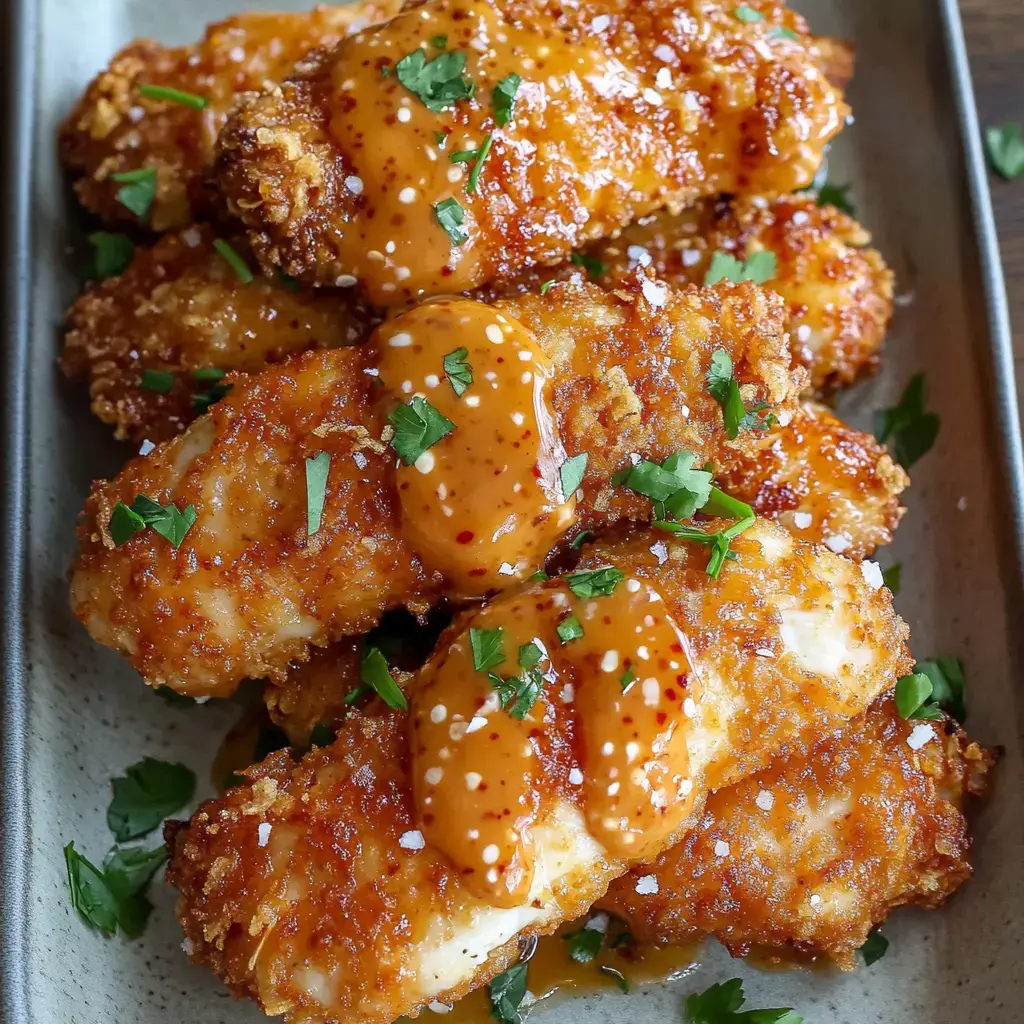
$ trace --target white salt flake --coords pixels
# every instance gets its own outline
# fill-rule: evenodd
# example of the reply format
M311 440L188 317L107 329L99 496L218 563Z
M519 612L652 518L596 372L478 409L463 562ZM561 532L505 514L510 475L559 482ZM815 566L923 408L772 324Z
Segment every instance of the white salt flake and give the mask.
M797 512L793 514L793 524L799 529L806 529L812 525L813 517L810 513L804 512Z
M652 895L658 893L659 889L658 880L655 875L646 875L637 879L635 886L635 891L641 895Z
M935 737L935 733L933 727L927 723L918 723L913 729L907 738L907 744L913 750L919 750Z
M419 830L411 830L402 834L399 839L399 846L404 849L412 851L417 851L425 848L425 838Z
M771 791L760 790L755 800L756 806L765 811L770 811L774 805L774 795Z
M865 560L860 565L861 572L868 585L874 590L880 589L883 585L884 581L882 572L879 566L876 562L869 560Z
M272 828L272 824L264 822L258 825L257 830L257 839L259 847L264 847L268 844Z
M730 848L729 843L723 840L718 840L715 845L714 850L714 854L716 857L723 858L730 855Z

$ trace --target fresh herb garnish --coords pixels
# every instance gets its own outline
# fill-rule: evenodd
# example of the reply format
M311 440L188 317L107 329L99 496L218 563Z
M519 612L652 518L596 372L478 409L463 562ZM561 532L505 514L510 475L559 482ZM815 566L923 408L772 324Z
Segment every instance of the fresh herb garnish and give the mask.
M1005 179L1012 180L1024 173L1024 141L1021 124L1011 122L998 126L988 126L985 130L985 147L992 168Z
M803 1024L803 1018L788 1008L752 1010L739 1011L745 1000L742 980L737 978L723 983L714 984L703 992L690 995L687 999L685 1008L688 1024Z
M769 34L769 38L785 39L791 41L800 41L800 36L794 31L784 26L780 26L773 29Z
M318 532L321 526L326 497L326 487L331 460L330 453L322 452L315 456L305 458L306 503L307 511L307 536L312 537Z
M112 780L113 796L107 810L107 824L119 842L140 837L157 828L166 817L185 806L194 796L196 781L194 773L183 764L166 762L148 757L126 769L125 774Z
M214 367L200 367L193 370L191 375L193 379L198 382L216 382L222 380L226 373L224 370Z
M434 206L435 217L440 225L445 231L454 246L459 246L466 242L468 237L461 229L465 219L465 210L453 196Z
M231 268L243 284L253 283L254 275L244 259L229 243L219 238L214 240L213 247Z
M352 706L359 703L373 692L373 688L364 684L361 684L350 689L343 699L343 703L347 706Z
M591 280L595 280L601 277L608 271L608 267L600 259L593 255L588 253L574 253L571 257L571 263L583 267Z
M892 438L895 459L907 470L932 448L939 433L940 419L938 415L926 411L927 393L927 382L924 374L916 374L909 381L897 405L876 413L876 437L883 444Z
M902 567L901 563L896 563L882 571L882 575L883 583L891 592L895 596L899 594L901 583L901 571Z
M584 630L578 618L574 615L570 615L556 626L556 631L559 638L564 645L573 640L584 637Z
M276 276L279 283L288 291L292 293L298 293L301 288L301 284L296 278L281 271L278 271Z
M473 376L472 369L468 361L468 348L460 347L447 354L443 358L443 366L446 377L456 395L461 396L473 382Z
M636 674L632 665L627 665L626 670L619 676L619 682L623 693L626 693L636 679Z
M173 102L189 107L195 110L201 110L206 108L209 102L206 98L193 93L169 87L152 84L143 83L138 86L139 93L145 98Z
M763 420L759 418L768 405L760 401L748 410L743 401L738 382L734 375L733 361L725 350L719 349L713 353L706 379L709 392L722 407L724 424L727 436L731 440L735 439L741 430L767 430L776 423L776 417L770 412Z
M471 171L466 187L466 192L471 194L476 192L481 172L489 154L493 144L493 135L488 132L476 155L476 159Z
M604 942L604 933L596 928L589 928L585 926L577 931L564 935L563 939L567 944L567 950L571 959L579 963L588 963L594 960L601 950Z
M492 103L495 121L498 126L506 126L511 119L513 114L515 98L522 81L521 76L515 73L511 73L496 85L492 95Z
M775 277L777 268L777 259L775 253L769 250L759 251L751 254L745 261L740 261L729 253L719 250L713 254L711 262L705 276L704 285L709 286L725 280L735 283L747 281L757 284L767 283Z
M310 733L309 740L310 747L320 747L327 746L334 742L336 735L335 730L328 724L324 722L318 722L313 728Z
M615 968L607 965L599 965L598 972L611 978L623 993L628 993L630 990L630 984L622 972Z
M101 872L86 858L77 852L73 841L64 846L64 853L72 906L88 924L94 925L106 934L114 934L117 926L118 902L109 888Z
M167 371L162 371L145 368L141 372L140 381L142 387L154 393L166 394L172 390L175 380L174 373Z
M492 630L481 629L471 626L469 633L474 669L481 672L486 672L503 663L506 659L503 644L503 627Z
M210 383L209 387L204 390L194 392L191 399L193 408L197 413L205 413L214 404L219 401L229 393L231 385L219 383L226 374L226 371L213 367L202 367L192 371L193 380L200 383Z
M539 671L534 668L524 668L520 675L507 678L501 677L494 673L489 673L489 678L497 693L501 707L508 712L510 716L518 720L523 720L535 704L543 687L543 677Z
M601 596L608 596L612 594L616 586L625 578L622 571L613 567L604 567L599 569L573 573L565 577L565 581L574 595L582 599L588 599Z
M109 532L115 546L119 546L149 526L171 543L174 548L179 548L186 534L196 520L196 511L190 503L182 512L173 504L163 506L142 493L128 506L120 502L115 505L109 523Z
M965 696L965 679L963 665L960 659L946 655L940 655L934 659L917 660L914 672L926 675L932 684L931 699L961 724L966 718Z
M439 34L431 37L430 42L434 48L442 50L446 49L448 44L448 36L443 34Z
M580 547L594 536L590 531L583 531L575 536L569 545L571 550L578 550Z
M569 500L575 493L580 486L584 478L588 461L588 453L585 452L566 459L562 464L559 471L563 500Z
M712 473L692 468L695 460L694 452L683 450L668 457L660 464L644 460L615 475L613 482L648 498L655 504L655 519L688 519L708 502L712 489Z
M471 99L475 90L475 83L462 77L466 63L466 55L460 51L447 51L428 61L422 48L418 48L397 62L395 69L399 82L420 99L428 109L435 113L454 106L458 101Z
M753 508L748 504L722 491L716 487L712 487L710 495L702 510L707 515L735 519L748 519L754 516Z
M549 290L557 281L556 279L552 279L542 283L540 287L540 295L542 296L546 295Z
M374 647L368 647L363 657L360 668L360 676L363 682L374 690L388 706L394 709L407 710L408 706L407 701L391 674L386 660L380 650Z
M826 183L817 191L816 202L819 207L830 205L852 217L856 215L855 207L849 197L852 188L852 184L836 185Z
M711 553L706 570L708 576L716 580L726 560L733 560L737 557L730 547L731 541L755 524L756 519L752 516L735 522L725 529L716 533L710 533L693 526L673 522L657 521L653 523L653 527L669 532L686 541L710 547Z
M942 718L942 713L937 703L932 701L933 685L928 675L922 672L916 672L900 677L897 681L894 692L897 711L904 720L937 720Z
M488 990L492 1009L490 1016L501 1024L522 1024L523 1018L519 1010L526 993L528 964L520 963L499 974L489 982Z
M448 137L448 133L440 130L434 132L435 143L436 143L439 149L445 149Z
M741 21L747 23L757 23L764 20L764 15L760 12L746 5L739 5L734 12L735 16Z
M121 275L133 261L135 248L134 243L127 235L100 231L89 234L89 241L93 248L93 274L99 281Z
M389 443L406 466L413 465L420 456L455 429L455 425L423 398L416 395L409 404L397 406L388 417L396 433Z
M859 950L866 966L870 966L885 956L889 946L889 940L876 928L871 931L866 940Z
M112 174L111 180L122 185L117 194L118 201L130 211L140 218L146 217L155 198L157 179L157 170L153 167L145 167L130 171Z

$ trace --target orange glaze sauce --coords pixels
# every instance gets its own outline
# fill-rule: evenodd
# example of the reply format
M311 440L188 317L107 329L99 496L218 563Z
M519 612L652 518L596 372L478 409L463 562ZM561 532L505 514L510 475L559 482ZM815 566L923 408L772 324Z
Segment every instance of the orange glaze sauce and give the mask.
M557 165L590 166L601 156L588 151L587 104L575 104L589 78L606 91L636 94L638 89L620 62L601 53L596 37L587 46L571 43L540 15L530 26L509 25L486 0L437 0L351 38L340 47L332 81L339 97L330 129L351 171L345 186L356 198L356 212L345 235L336 242L340 262L351 271L339 284L352 284L355 278L375 287L374 301L384 304L429 293L468 291L488 275L475 256L475 240L487 231L487 219L507 216L510 202L527 205L551 189L550 180ZM429 62L444 52L465 54L463 78L474 84L474 95L435 112L399 80L395 65L420 47ZM496 124L492 97L496 85L514 72L524 80L515 95L514 120L503 126ZM530 244L540 254L548 244L555 257L574 245L579 225L554 223L555 211L551 225ZM453 197L463 209L462 243L455 243L438 221L434 206ZM479 149L489 132L494 138L475 191L467 192L474 162L451 162L451 155ZM535 121L553 144L539 162L525 127ZM591 180L578 182L578 191L598 190L606 175L595 170Z
M378 371L390 406L421 396L456 427L409 466L400 463L396 473L404 536L428 567L444 574L457 594L476 597L526 579L542 565L550 549L575 521L575 495L562 496L559 470L566 457L557 432L551 397L552 367L529 329L486 304L465 299L443 299L418 307L382 325L373 336L379 355ZM460 396L445 372L445 356L462 349L473 379Z
M471 892L498 907L525 903L533 881L533 824L561 800L580 806L592 835L614 856L636 861L657 850L690 813L693 797L686 740L690 717L700 696L684 650L686 643L658 594L640 580L622 579L609 596L577 597L562 579L540 583L464 615L442 639L436 654L425 666L413 691L410 710L413 791L416 810L427 842L447 855ZM532 706L501 705L495 677L527 679L532 671L540 692ZM503 660L487 672L475 669L472 631L502 631L498 648ZM564 641L558 634L576 620L584 636ZM533 645L534 659L524 658L523 645Z

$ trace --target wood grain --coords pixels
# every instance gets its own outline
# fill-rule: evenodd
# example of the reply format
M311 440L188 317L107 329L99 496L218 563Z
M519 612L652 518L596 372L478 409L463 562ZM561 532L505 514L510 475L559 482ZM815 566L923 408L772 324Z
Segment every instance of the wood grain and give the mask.
M960 0L971 62L980 122L984 125L1015 121L1024 123L1024 0ZM993 175L991 179L992 200L998 228L1013 327L1017 372L1018 393L1024 393L1024 175L1011 183Z

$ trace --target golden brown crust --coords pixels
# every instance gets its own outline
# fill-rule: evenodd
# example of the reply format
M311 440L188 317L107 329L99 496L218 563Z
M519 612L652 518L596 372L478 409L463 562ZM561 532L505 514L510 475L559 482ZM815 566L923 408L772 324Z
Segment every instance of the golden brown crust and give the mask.
M69 308L62 368L69 376L88 378L93 412L104 422L113 424L117 439L161 441L180 433L202 410L193 397L210 389L210 383L191 376L196 369L215 368L228 372L254 372L289 355L311 348L334 348L364 339L374 318L356 297L296 288L259 276L246 284L215 249L216 232L206 224L193 226L164 236L151 247L138 249L130 267L120 276L92 286ZM144 371L170 372L175 380L169 391L158 392L142 384ZM228 237L229 244L254 268L243 239Z
M496 0L488 8L504 25L487 36L525 34L528 55L546 45L555 54L574 48L600 62L613 53L619 73L631 80L630 97L599 95L588 76L522 100L513 125L498 132L482 185L472 196L445 184L443 176L403 215L408 222L397 235L414 244L400 261L407 273L402 278L391 261L365 258L384 247L368 244L377 208L408 187L419 190L438 164L423 152L415 165L385 159L391 151L405 153L410 126L373 108L375 97L344 92L345 74L357 74L373 32L313 55L283 84L239 103L218 141L218 180L231 212L243 219L260 262L326 285L345 275L356 276L376 301L468 288L512 274L533 263L556 263L585 241L613 233L640 215L721 192L779 194L806 185L819 165L825 144L841 127L847 108L825 78L804 21L774 0L757 0L764 19L753 23L734 17L735 4L714 0L595 0L578 10L554 1ZM437 128L478 137L494 125L487 108L490 81L474 100L431 118ZM466 211L470 241L454 261L430 208L456 192ZM384 96L407 97L393 76L376 76L371 87ZM456 0L427 0L421 11L442 17ZM359 140L375 124L372 152ZM469 76L476 74L477 54L469 48ZM386 33L400 34L401 17L386 25ZM362 184L354 193L346 182L354 175ZM417 44L402 37L403 53Z
M890 694L854 723L824 736L807 755L795 756L710 797L699 826L652 864L614 882L601 905L625 917L638 941L673 945L709 935L721 940L735 956L744 955L753 948L776 950L782 947L812 955L829 954L842 968L851 968L870 930L900 904L939 907L970 875L968 826L961 811L966 793L980 793L992 759L951 722L925 723L901 720ZM637 879L644 875L657 878L657 892L637 893Z
M133 460L114 481L96 484L78 531L82 552L71 578L75 611L96 639L125 653L147 680L197 695L230 692L243 677L282 676L292 658L304 659L310 648L370 628L384 609L402 604L421 609L440 594L440 578L428 575L402 538L383 411L375 402L371 347L310 352L252 376L234 378L231 392L182 435ZM501 307L534 331L555 365L555 410L567 452L590 453L579 525L590 530L624 519L648 520L650 502L609 485L610 476L638 452L659 462L683 447L716 464L751 448L752 434L728 441L718 405L708 393L705 378L714 351L728 351L749 400L762 399L778 411L792 409L801 381L790 377L778 299L748 284L663 294L653 307L639 284L611 295L594 285L566 285L544 297L513 299ZM177 550L150 529L114 548L106 526L116 502L131 503L141 492L162 503L193 504L199 519ZM322 452L333 455L323 529L307 544L304 459Z
M169 48L151 40L137 40L120 50L87 89L61 127L59 139L61 163L75 176L75 190L84 207L111 223L138 223L137 217L117 200L118 185L110 176L144 167L157 168L157 194L146 222L155 232L184 227L196 218L208 216L216 209L216 194L205 182L212 161L214 143L238 92L262 88L281 79L301 57L317 46L332 45L349 32L391 15L399 5L397 0L364 0L350 5L324 6L306 13L244 13L210 25L198 44ZM142 83L169 87L205 97L210 105L198 111L177 102L149 99L138 94Z

